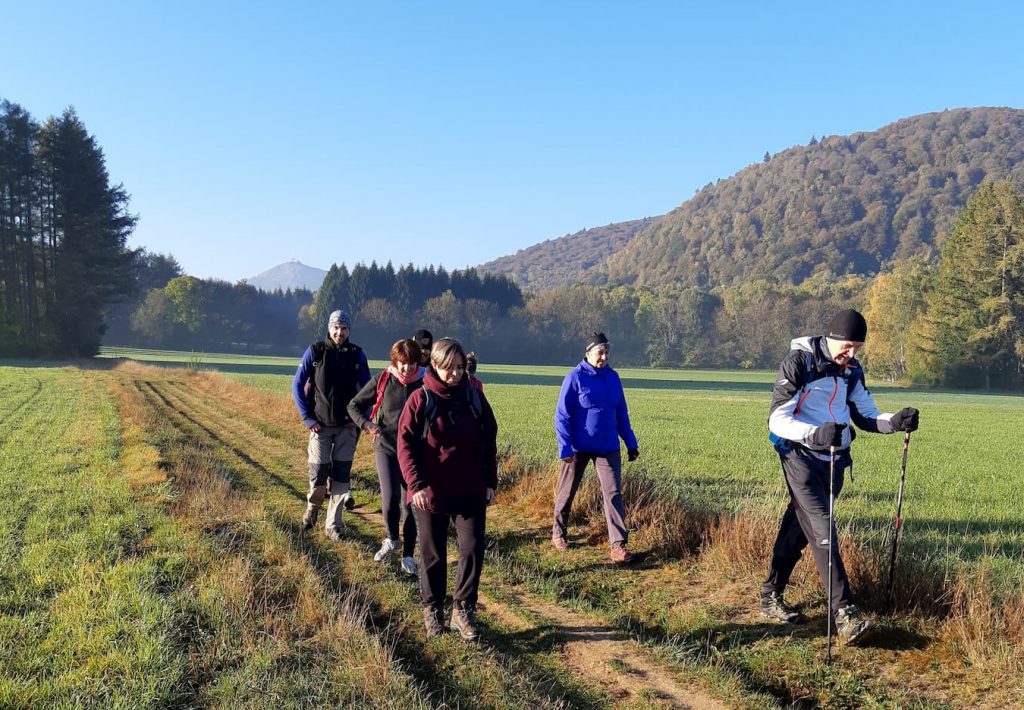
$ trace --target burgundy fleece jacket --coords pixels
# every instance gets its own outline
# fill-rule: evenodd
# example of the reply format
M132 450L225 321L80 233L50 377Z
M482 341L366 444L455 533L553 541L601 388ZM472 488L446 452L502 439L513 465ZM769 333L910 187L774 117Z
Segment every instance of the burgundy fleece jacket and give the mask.
M399 420L397 442L399 464L408 488L408 501L420 490L426 489L429 501L426 509L436 513L454 513L476 508L486 500L486 487L497 488L497 424L492 410L484 395L480 393L481 412L478 420L472 412L466 377L450 388L429 369L423 380L423 387L410 394ZM429 389L435 399L438 416L430 423L427 436L423 438L425 389Z

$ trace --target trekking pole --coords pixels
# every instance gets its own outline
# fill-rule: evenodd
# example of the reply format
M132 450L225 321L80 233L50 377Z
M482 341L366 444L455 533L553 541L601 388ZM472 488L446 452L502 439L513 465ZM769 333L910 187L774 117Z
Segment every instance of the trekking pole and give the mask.
M834 522L834 488L835 466L835 444L830 446L829 506L828 557L827 602L827 665L831 665L832 659L832 612L831 605L833 586L832 582Z
M904 491L907 461L910 437L910 432L905 432L903 444L901 469L896 504L896 513L893 526L892 545L889 569L886 609L888 613L891 608L899 540L901 533L901 513Z

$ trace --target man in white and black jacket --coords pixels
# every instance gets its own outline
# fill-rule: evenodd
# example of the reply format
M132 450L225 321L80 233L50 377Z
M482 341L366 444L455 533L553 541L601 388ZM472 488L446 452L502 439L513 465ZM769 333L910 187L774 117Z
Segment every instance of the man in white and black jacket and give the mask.
M863 431L887 434L899 431L914 431L918 426L919 410L907 407L896 413L880 413L866 387L863 370L854 356L864 343L867 330L865 318L855 310L842 310L829 322L827 335L792 339L791 350L780 365L772 396L768 423L771 440L779 454L790 498L774 546L769 573L761 588L761 615L786 623L802 621L802 615L783 601L784 589L796 564L809 541L818 572L827 589L829 574L828 560L830 535L835 536L835 526L829 520L830 447L835 446L835 497L841 493L845 470L851 466L850 445L855 435L850 422ZM862 616L853 603L848 579L839 551L837 538L833 536L832 593L828 610L835 615L837 633L846 643L858 643L876 626L873 621Z

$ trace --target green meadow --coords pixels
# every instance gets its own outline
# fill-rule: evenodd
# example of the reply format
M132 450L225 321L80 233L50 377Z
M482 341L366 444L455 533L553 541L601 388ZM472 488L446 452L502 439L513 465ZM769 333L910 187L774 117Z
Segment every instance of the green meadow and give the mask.
M911 437L903 512L903 551L951 565L983 557L992 560L1008 584L1020 583L1024 542L1024 515L1020 503L1024 482L1024 446L1018 433L1024 430L1024 396L919 390L868 381L880 410L889 412L912 405L922 410L922 428ZM665 484L665 491L696 509L733 512L754 506L783 510L786 497L778 460L767 439L767 410L774 373L765 371L657 370L620 369L642 454L625 472L641 470ZM561 380L571 366L480 365L479 373L500 424L499 444L537 465L553 462L557 454L553 434L553 414ZM903 437L861 433L855 442L853 481L847 478L837 511L840 524L849 525L860 539L884 545L894 515ZM287 394L297 360L273 358L286 372L254 372L255 361L231 356L205 356L203 366L269 393ZM151 356L174 363L174 352ZM384 361L372 361L371 368L384 367ZM178 353L178 365L187 359Z

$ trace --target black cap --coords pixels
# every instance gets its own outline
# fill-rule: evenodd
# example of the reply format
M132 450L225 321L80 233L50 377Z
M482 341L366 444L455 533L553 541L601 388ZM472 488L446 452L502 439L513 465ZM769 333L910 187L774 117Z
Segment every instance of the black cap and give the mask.
M837 340L859 342L865 342L867 331L866 320L857 310L847 309L837 313L828 324L827 337Z
M429 330L423 329L415 331L414 339L421 348L421 349L428 350L432 347L433 341L433 335Z
M599 346L603 346L607 347L609 345L609 341L603 332L602 333L594 332L587 338L585 352L589 352L590 349Z

